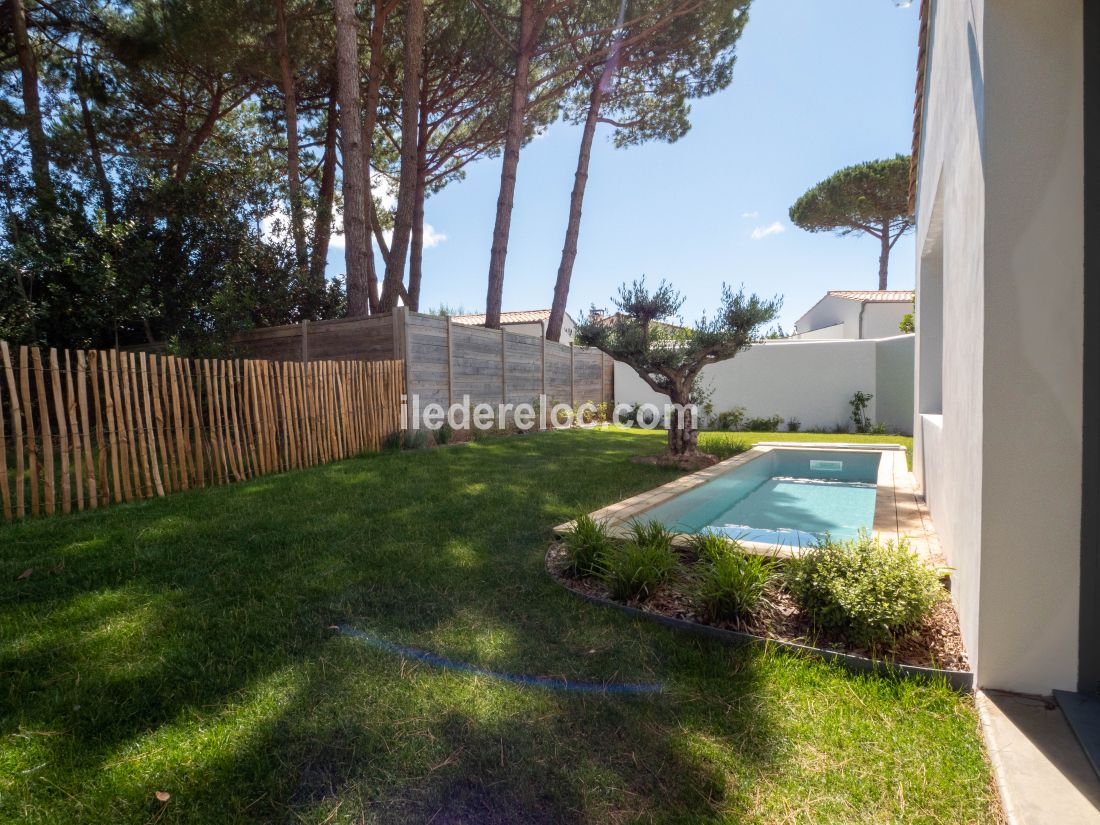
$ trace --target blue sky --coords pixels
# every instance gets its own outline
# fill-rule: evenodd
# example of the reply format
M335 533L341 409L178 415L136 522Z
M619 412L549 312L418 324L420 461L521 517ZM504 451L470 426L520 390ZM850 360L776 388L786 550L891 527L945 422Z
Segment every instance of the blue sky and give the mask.
M596 139L569 304L571 315L593 304L607 308L619 284L644 274L652 281L667 277L687 298L682 314L689 322L717 302L722 282L745 285L748 291L785 296L781 323L786 329L828 289L876 289L878 242L874 239L805 233L788 222L788 207L804 190L842 166L909 151L917 43L917 5L899 9L892 0L755 0L739 49L733 82L723 93L694 103L689 134L678 142L614 150L603 125ZM521 156L504 291L504 310L548 308L560 255L579 140L579 128L559 123L525 148ZM426 219L437 239L425 252L422 310L444 303L479 312L485 305L486 279L500 169L499 157L472 165L466 178L427 200ZM898 242L891 259L890 288L913 286L914 257L912 238ZM343 272L342 250L333 249L329 272Z

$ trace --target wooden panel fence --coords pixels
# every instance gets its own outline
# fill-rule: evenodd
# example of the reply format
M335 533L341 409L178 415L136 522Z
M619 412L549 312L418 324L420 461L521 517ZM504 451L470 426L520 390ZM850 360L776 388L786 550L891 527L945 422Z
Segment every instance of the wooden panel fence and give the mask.
M589 401L613 401L613 360L596 350L550 342L543 337L456 323L452 319L418 313L400 307L393 312L361 319L338 319L251 330L240 334L233 342L237 353L250 357L310 362L318 359L405 360L408 391L419 396L421 405L458 403L468 396L471 404L526 403L544 395L549 400L574 406Z
M147 353L17 348L0 341L0 506L5 520L101 507L323 463L378 449L387 435L399 429L405 365L397 361L326 361L303 363L255 360L189 359Z

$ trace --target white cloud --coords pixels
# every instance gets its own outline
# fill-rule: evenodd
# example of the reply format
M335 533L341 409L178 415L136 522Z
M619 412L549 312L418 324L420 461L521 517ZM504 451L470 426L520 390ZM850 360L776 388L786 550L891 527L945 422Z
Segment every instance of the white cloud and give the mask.
M782 223L776 221L769 225L765 226L759 226L753 229L750 237L754 240L760 240L768 236L782 233L786 230Z
M744 219L755 219L759 217L759 212L755 211L741 213L740 217Z

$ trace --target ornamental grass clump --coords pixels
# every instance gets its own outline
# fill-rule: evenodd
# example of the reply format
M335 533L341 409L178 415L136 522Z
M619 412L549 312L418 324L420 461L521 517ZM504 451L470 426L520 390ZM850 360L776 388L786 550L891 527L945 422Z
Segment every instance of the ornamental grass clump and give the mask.
M776 577L776 565L773 559L763 556L733 551L717 557L705 564L698 583L698 598L707 617L711 619L741 619L751 615L759 608Z
M588 515L583 515L576 520L572 529L562 536L562 542L569 562L568 569L571 574L583 578L595 575L601 568L604 559L613 546L612 541L607 532L605 526Z
M700 561L713 562L726 557L734 553L744 553L744 547L738 542L720 534L711 532L705 532L692 535L688 541L688 546Z
M923 563L910 549L906 541L882 543L862 530L857 539L842 542L825 539L787 566L786 586L791 595L818 628L841 634L853 643L873 647L889 642L921 624L946 595L936 572Z
M659 523L653 521L644 524L637 521L631 525L631 536L606 554L602 566L601 574L612 598L622 601L642 601L652 596L658 587L669 579L679 565L678 557L672 547L673 533Z

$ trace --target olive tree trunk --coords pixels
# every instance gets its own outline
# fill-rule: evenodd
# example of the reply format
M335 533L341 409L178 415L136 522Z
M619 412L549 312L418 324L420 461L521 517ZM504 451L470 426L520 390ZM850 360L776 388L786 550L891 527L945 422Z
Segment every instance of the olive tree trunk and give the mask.
M684 391L673 390L668 393L673 406L669 416L667 436L669 454L678 457L694 455L697 451L698 440L697 419L695 409L690 400L690 390Z

